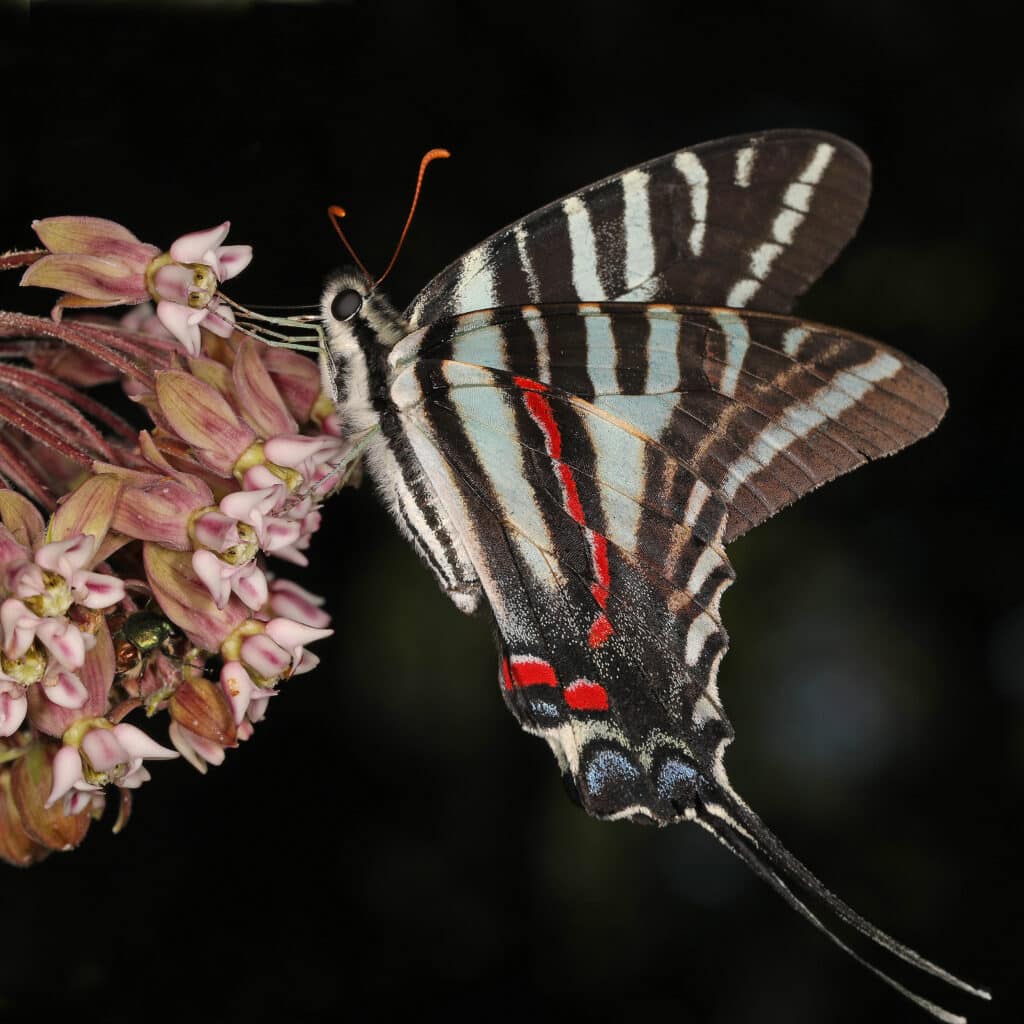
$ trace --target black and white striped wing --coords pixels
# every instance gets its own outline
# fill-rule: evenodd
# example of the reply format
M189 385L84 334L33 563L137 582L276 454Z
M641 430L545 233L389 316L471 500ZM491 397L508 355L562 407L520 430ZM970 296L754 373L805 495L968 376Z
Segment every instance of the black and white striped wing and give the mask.
M413 449L471 558L503 636L505 694L524 727L546 736L587 809L604 818L646 813L665 821L669 785L658 776L658 764L684 747L711 771L731 733L718 704L714 678L727 642L717 605L733 574L722 545L808 491L870 459L893 452L932 431L946 408L945 390L931 373L894 349L842 331L769 314L698 308L609 304L497 310L464 315L415 333L395 348L392 394Z
M500 231L450 265L423 290L405 314L414 325L426 325L448 315L503 306L590 301L679 302L783 312L823 273L854 234L865 211L870 189L870 166L865 154L846 140L820 132L787 130L732 137L668 154L596 183L536 211Z

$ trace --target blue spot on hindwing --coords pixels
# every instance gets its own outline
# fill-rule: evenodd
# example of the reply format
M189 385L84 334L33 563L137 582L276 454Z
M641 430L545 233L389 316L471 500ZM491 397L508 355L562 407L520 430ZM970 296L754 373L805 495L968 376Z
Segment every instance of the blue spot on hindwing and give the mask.
M585 774L588 792L596 796L616 786L635 784L640 779L639 771L625 754L613 749L601 749L594 753L586 767Z
M696 769L691 765L674 757L665 761L658 774L657 781L658 794L667 800L677 799L691 790L695 783L697 775Z

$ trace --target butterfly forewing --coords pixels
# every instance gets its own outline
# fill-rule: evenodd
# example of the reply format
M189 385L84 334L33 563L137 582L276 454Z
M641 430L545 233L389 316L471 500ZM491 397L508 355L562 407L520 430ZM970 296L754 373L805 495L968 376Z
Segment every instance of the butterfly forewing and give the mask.
M722 305L785 312L834 259L856 231L864 213L870 188L870 166L862 151L845 140L821 133L795 130L737 136L668 154L606 179L540 209L500 231L448 267L423 290L406 314L414 324L428 324L446 315L501 306L565 302L619 300Z

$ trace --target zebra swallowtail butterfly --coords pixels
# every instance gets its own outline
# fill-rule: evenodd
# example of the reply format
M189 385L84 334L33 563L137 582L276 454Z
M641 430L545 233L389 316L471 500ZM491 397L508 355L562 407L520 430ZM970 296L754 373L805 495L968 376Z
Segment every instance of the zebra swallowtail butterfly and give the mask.
M715 682L727 642L718 603L735 576L724 547L803 494L873 458L890 454L932 432L947 408L944 387L928 370L894 349L854 334L787 316L793 303L836 257L860 224L869 193L870 165L858 148L840 138L810 131L775 131L712 142L666 155L584 188L517 221L469 251L430 283L401 315L361 272L332 276L322 295L324 382L397 525L461 611L490 610L499 639L499 690L523 729L549 742L572 798L594 817L665 824L692 820L709 831L836 944L940 1021L962 1020L897 983L828 928L804 900L809 896L851 928L906 963L977 996L988 997L878 930L830 892L786 850L729 784L722 757L733 736Z

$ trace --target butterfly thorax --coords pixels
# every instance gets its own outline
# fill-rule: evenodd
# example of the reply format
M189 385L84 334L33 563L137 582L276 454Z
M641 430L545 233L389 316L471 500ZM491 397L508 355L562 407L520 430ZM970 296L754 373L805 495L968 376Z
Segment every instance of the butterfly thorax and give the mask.
M355 443L365 442L365 467L401 531L457 606L467 613L477 610L482 595L475 570L457 534L448 524L448 515L413 450L389 391L392 370L389 359L394 346L412 330L407 320L397 312L385 295L373 288L363 275L345 270L329 278L322 295L321 310L328 343L321 355L321 374L325 392L333 397L348 434Z

